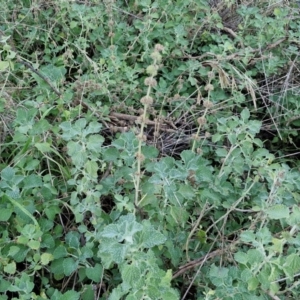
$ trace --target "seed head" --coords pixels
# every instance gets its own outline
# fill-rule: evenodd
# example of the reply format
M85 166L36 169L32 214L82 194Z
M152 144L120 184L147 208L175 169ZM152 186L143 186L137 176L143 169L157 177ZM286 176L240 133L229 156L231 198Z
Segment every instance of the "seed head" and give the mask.
M155 51L150 54L152 55L150 55L153 60L158 63L161 62L162 58L161 54L157 51Z
M205 90L207 91L211 91L215 89L214 88L212 84L208 84L205 86Z
M211 101L207 100L206 99L203 103L203 105L204 107L209 109L209 108L213 107L213 103Z
M150 96L145 96L141 98L140 101L142 104L152 105L153 103L153 98Z
M158 44L155 45L155 50L159 52L163 51L164 50L164 46L158 43Z
M151 77L147 77L144 82L145 85L148 86L155 87L157 85L157 81L153 78Z
M199 117L197 120L197 121L199 125L203 125L206 124L206 118L204 117Z
M152 76L156 76L157 74L158 66L156 65L149 65L146 70L147 74L148 74Z

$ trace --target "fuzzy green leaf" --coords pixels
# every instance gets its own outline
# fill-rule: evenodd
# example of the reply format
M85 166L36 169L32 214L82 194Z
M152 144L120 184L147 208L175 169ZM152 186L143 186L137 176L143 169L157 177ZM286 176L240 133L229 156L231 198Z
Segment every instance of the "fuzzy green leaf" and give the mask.
M289 218L289 208L284 205L280 204L276 204L278 205L275 205L266 209L265 211L269 218L272 219L277 220L285 218Z
M140 238L142 247L147 248L151 248L157 245L160 245L164 243L167 239L165 236L155 229L154 228L148 221L144 221L143 224L143 229L141 233L140 234Z

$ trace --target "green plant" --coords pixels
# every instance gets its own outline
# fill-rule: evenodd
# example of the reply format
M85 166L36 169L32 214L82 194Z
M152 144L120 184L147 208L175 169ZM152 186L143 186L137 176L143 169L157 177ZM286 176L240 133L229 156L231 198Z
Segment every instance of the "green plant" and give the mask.
M141 1L25 1L1 1L0 32L0 79L2 84L0 102L0 299L282 299L299 297L299 165L295 158L298 152L299 90L298 77L299 16L297 6L267 1L186 1L145 0Z

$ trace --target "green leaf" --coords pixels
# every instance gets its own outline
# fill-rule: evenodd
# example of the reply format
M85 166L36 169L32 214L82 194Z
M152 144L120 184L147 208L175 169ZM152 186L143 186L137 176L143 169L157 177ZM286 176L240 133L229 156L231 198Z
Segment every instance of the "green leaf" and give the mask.
M107 148L103 150L103 157L104 161L111 162L111 161L115 161L119 158L120 154L119 150L115 149L117 148L109 147L111 148Z
M68 151L67 152L68 154L72 159L73 164L78 168L82 167L86 161L88 157L87 153L86 153L85 149L80 143L71 141L67 144Z
M98 174L97 173L99 168L98 167L98 166L97 162L89 160L85 163L85 170L88 175L93 179L97 179L98 178Z
M24 188L26 189L30 189L35 187L39 187L43 185L43 184L42 180L40 176L34 174L30 174L30 175L25 177L24 182Z
M35 146L40 152L44 153L51 152L52 150L50 143L45 142L43 143L36 143Z
M180 184L179 187L178 191L176 191L182 195L184 199L191 200L192 200L195 195L193 188L189 185L185 184Z
M16 270L16 264L13 260L12 262L7 264L7 265L4 266L4 272L5 272L12 275L15 274Z
M226 157L228 153L228 151L224 148L217 148L217 151L216 149L215 154L219 157Z
M51 261L54 259L53 255L50 253L42 253L41 258L41 264L44 265L48 265L50 262Z
M297 206L293 206L292 212L288 219L287 218L287 223L292 226L294 226L300 224L300 208Z
M76 300L80 299L80 293L79 293L75 291L71 290L69 291L68 291L59 297L59 300Z
M9 65L9 61L0 61L0 72L4 71L4 70L8 69L10 64Z
M155 246L163 244L167 239L165 236L155 229L154 228L148 220L144 220L142 224L143 224L143 229L139 235L140 235L141 246L145 248L151 248Z
M285 259L283 266L286 271L288 271L289 276L293 276L296 272L299 272L300 268L300 258L298 254L293 253L293 254L288 255Z
M161 284L159 284L163 287L169 287L172 279L172 270L169 269L161 279Z
M248 108L244 108L242 112L241 113L241 117L245 123L246 122L247 122L250 116L250 112Z
M14 179L15 174L15 170L14 169L10 167L8 167L4 168L1 172L1 179L5 181L10 182Z
M258 288L259 282L257 278L253 277L249 280L248 281L248 290L250 291L254 291Z
M1 275L0 277L0 293L4 293L8 291L11 285L11 281L10 283L7 279L6 281ZM5 300L8 298L3 298L3 300L5 299ZM0 299L2 300L1 297Z
M98 122L93 121L89 123L87 127L83 132L84 135L95 134L95 133L99 133L102 127L102 124ZM103 143L104 139L102 136L96 135L98 138L98 140L102 140Z
M70 256L69 258L65 258L63 261L63 267L64 273L66 276L70 276L74 271L76 271L78 264L79 263L72 258Z
M77 131L73 126L71 122L67 121L62 123L58 126L63 130L62 138L67 141L68 141L77 136L77 135L81 133Z
M13 257L20 251L20 247L16 246L11 246L9 249L8 256L12 256Z
M57 259L62 258L66 256L67 256L67 251L65 247L66 246L60 245L57 247L56 247L53 253L54 258Z
M7 222L11 216L11 215L13 211L13 209L11 208L9 209L5 208L1 208L0 211L0 222Z
M146 158L150 158L148 159L155 158L158 156L159 152L157 148L152 146L143 146L142 148L142 152L145 157Z
M80 245L79 236L80 235L76 232L74 232L70 231L66 236L66 242L69 246L73 248L78 249Z
M89 246L85 246L81 248L80 251L81 252L80 259L83 260L81 259L86 260L88 258L92 258L93 256L93 252L92 248L88 247Z
M116 238L118 242L122 242L124 241L128 243L133 243L133 238L136 232L138 232L142 230L143 226L135 221L135 217L132 213L127 215L123 216L120 217L116 224L111 224L105 227L102 232L101 235L102 237L111 238Z
M56 277L54 278L63 278L64 276L64 269L63 264L64 258L61 258L53 260L50 266L50 269L53 274L55 274Z
M239 251L238 252L234 254L234 257L236 261L242 264L246 264L245 265L248 263L248 257L246 253Z
M40 242L35 240L30 240L27 244L30 248L34 250L38 250L40 247Z
M63 66L58 67L51 64L47 65L40 68L40 72L41 72L51 80L49 81L57 82L64 78L64 76L66 73L66 68Z
M124 283L130 285L128 286L134 287L136 283L140 278L142 274L141 273L140 269L135 265L125 265L123 268L122 266L121 275Z
M55 241L52 235L50 234L45 234L42 236L42 240L41 247L46 248L53 248L55 245Z
M100 135L95 134L97 135L92 135L88 137L86 145L88 150L94 151L98 153L100 153L102 149L101 148L102 145L104 141L104 138Z
M97 263L94 267L88 268L86 268L86 276L90 279L97 283L101 282L103 274L103 269L102 265L101 265Z
M265 211L269 218L272 219L276 220L285 218L289 218L289 208L284 205L280 204L278 204L271 207L268 207Z
M266 258L266 256L260 251L256 249L251 249L247 251L248 261L248 263L252 266L258 265L263 262Z
M216 143L221 140L221 139L225 136L219 133L217 133L213 135L212 138L212 142L215 143Z
M107 270L110 266L112 262L119 264L123 263L127 254L129 249L129 245L127 243L125 244L121 244L116 241L112 239L104 238L102 238L101 241L98 254L101 259L104 266Z
M253 231L254 230L247 230L243 232L242 232L240 236L241 240L242 241L248 243L254 242L256 241L256 237Z

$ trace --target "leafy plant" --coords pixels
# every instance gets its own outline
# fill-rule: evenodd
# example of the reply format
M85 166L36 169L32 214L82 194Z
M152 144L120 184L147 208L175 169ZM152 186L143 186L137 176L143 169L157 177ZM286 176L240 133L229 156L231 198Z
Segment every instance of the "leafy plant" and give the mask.
M299 165L296 158L298 153L299 89L298 79L299 9L292 3L272 3L268 1L168 1L162 0L148 1L1 1L0 32L0 78L2 85L0 100L0 274L0 299L84 299L282 299L299 297Z

